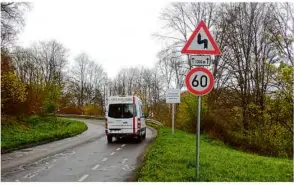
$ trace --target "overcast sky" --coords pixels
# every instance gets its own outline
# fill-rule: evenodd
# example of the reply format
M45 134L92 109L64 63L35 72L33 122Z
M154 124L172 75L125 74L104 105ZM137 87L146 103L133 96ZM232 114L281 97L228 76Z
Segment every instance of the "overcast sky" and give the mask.
M32 10L26 14L26 25L23 31L19 36L19 45L28 46L35 41L55 39L63 44L70 51L69 62L73 63L74 57L81 52L85 52L96 62L102 64L109 77L113 78L121 68L142 65L152 68L157 60L156 55L159 50L164 46L164 42L152 37L152 33L159 32L163 25L158 18L162 9L166 7L169 3L168 1L137 1L133 0L121 1L117 0L105 1L107 0L99 1L49 1L43 1L33 2Z

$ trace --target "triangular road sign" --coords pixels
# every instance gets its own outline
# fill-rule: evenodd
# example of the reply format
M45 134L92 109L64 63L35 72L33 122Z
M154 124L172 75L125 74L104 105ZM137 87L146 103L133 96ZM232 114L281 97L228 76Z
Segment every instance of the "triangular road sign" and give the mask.
M221 55L221 53L218 47L210 33L208 29L203 20L202 20L188 40L181 52L181 53L188 54L198 54L217 55Z

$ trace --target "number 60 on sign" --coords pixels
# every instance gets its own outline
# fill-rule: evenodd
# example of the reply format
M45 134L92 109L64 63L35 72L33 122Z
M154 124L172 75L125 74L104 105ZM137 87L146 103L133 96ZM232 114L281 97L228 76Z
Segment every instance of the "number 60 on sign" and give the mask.
M188 73L185 80L186 85L189 91L193 94L197 96L200 96L208 94L212 89L214 84L214 79L212 74L209 70L205 68L200 67L198 68L194 68L188 72Z

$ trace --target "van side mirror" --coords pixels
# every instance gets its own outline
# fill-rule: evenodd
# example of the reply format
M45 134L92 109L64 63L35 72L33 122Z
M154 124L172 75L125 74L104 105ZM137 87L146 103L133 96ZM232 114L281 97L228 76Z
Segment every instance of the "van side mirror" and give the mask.
M143 112L141 117L143 118L147 118L147 115L144 113Z

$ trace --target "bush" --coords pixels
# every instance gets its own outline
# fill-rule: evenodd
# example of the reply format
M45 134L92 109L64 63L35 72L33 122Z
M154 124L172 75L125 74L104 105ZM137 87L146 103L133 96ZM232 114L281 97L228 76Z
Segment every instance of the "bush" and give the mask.
M209 99L206 97L202 97L201 122L201 132L206 132L210 137L221 140L226 144L244 151L246 151L268 156L293 157L293 140L291 130L293 123L289 118L290 118L291 107L290 106L291 102L285 102L285 99L278 97L272 98L266 97L265 106L264 110L259 106L253 103L248 104L246 110L249 115L247 119L248 123L248 130L244 130L242 108L236 102L232 93L228 92L229 98L224 96L227 94L219 92L217 99L222 99L222 101L214 101L215 98ZM181 103L178 108L176 116L176 122L175 127L182 130L192 133L196 133L197 111L197 97L187 92L182 94L181 99ZM210 101L208 107L206 101Z
M170 126L171 124L171 109L169 109L169 104L168 104L164 101L160 102L158 102L152 106L151 111L153 113L153 117L150 118L153 119L154 119L162 123L167 126Z
M3 53L1 53L1 110L2 110L1 114L16 115L20 115L22 112L22 104L26 99L26 86L19 78L14 72L12 66L10 57L6 55Z
M104 111L102 107L97 106L89 104L89 105L84 106L83 111L84 109L84 115L93 115L98 116L98 115L102 116L104 115Z
M83 112L82 108L81 108L77 106L70 106L68 107L59 108L61 109L58 111L58 113L63 114L73 114L82 115L83 113Z
M196 132L197 112L198 101L198 97L195 96L188 92L186 92L181 95L181 102L178 107L176 111L176 122L175 127L182 130L192 133L194 133ZM201 116L201 120L202 119L204 113L205 114L207 110L206 103L206 98L202 96Z
M227 144L240 149L241 150L256 153L268 156L293 157L293 140L291 132L284 127L281 123L275 121L275 118L279 112L275 107L275 113L268 110L273 108L269 102L267 102L266 110L262 111L260 107L253 104L249 104L247 110L250 115L248 119L249 125L249 130L245 131L242 124L242 111L241 107L235 106L231 109L226 108L216 109L210 112L203 117L203 122L202 129L210 135L208 136L222 140Z
M45 114L49 113L53 113L55 112L57 107L57 103L61 95L61 87L59 85L53 84L47 84L44 89L43 94L44 98L44 102L42 106L42 113Z

